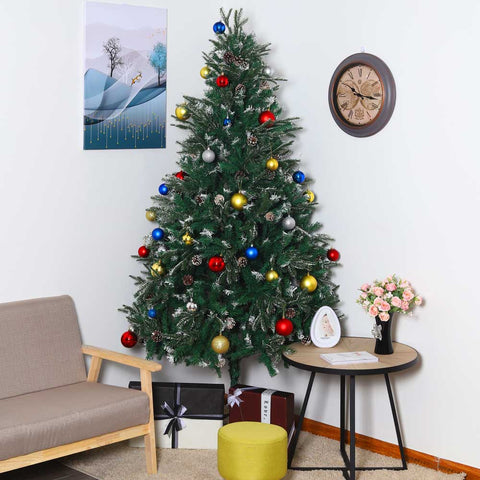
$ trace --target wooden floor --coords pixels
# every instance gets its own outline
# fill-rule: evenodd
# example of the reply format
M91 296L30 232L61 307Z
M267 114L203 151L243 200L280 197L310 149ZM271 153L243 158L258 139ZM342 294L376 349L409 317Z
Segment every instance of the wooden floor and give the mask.
M65 466L56 461L51 461L28 467L0 474L0 480L96 480L95 478L72 469Z

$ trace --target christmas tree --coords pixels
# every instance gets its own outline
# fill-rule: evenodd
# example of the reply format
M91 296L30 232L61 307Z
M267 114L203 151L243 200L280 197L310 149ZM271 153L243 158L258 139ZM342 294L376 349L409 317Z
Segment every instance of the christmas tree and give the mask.
M204 55L205 65L199 73L207 85L204 98L184 97L185 102L176 108L176 125L189 133L180 144L179 172L165 177L146 215L147 219L158 224L139 249L137 259L145 266L142 275L134 277L138 287L133 305L122 307L132 328L121 338L125 347L134 344L137 337L144 340L148 358L166 356L170 362L209 367L218 371L228 362L232 385L239 380L241 358L257 354L272 376L276 373L281 354L294 341L308 341L310 324L315 311L322 306L335 307L338 301L336 287L330 280L332 267L339 258L338 251L327 246L332 239L319 232L321 224L311 221L315 203L313 192L308 189L309 180L299 168L299 160L292 158L291 148L297 127L294 118L284 118L276 96L280 79L275 76L266 62L269 45L258 43L254 35L243 30L246 20L240 11L226 13L221 9L222 20L214 24L213 51Z

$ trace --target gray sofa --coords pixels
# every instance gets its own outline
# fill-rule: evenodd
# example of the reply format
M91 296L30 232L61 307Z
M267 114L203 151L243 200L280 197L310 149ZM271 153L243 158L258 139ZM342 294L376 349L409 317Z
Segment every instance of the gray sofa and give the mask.
M3 334L0 350L0 473L25 466L139 436L144 436L145 440L148 473L157 472L151 386L151 372L161 370L159 363L93 347L82 346L77 317L73 301L68 295L0 304L0 330ZM102 359L112 360L141 369L142 391L97 383ZM92 355L90 371L87 378L85 367L84 354Z

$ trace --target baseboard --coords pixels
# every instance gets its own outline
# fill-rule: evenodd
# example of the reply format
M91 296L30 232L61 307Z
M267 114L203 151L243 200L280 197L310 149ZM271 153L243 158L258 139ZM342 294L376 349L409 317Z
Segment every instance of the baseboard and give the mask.
M447 473L466 473L466 480L480 480L480 469L447 460L414 450L405 448L405 454L407 462L416 464L439 471ZM379 440L358 433L355 435L356 445L359 447L376 453L394 458L400 458L400 454L398 445ZM311 419L305 418L303 423L302 430L339 441L340 437L340 429L336 427L320 422ZM347 432L347 443L349 443L349 432Z

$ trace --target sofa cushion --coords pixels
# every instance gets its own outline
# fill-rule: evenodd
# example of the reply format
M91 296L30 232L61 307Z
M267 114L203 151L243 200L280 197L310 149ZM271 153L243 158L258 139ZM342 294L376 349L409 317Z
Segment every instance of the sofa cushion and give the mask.
M0 304L0 330L8 336L8 341L3 341L0 350L0 399L60 386L86 381L85 364L81 349L81 338L74 304L70 296L60 296Z
M82 382L74 384L0 400L0 460L77 441L149 422L149 400L147 395L141 391L89 382Z

